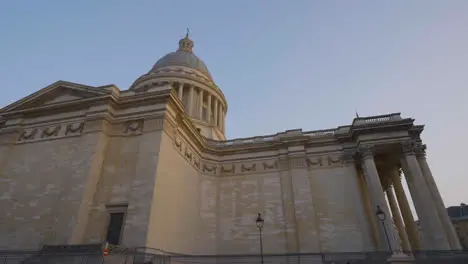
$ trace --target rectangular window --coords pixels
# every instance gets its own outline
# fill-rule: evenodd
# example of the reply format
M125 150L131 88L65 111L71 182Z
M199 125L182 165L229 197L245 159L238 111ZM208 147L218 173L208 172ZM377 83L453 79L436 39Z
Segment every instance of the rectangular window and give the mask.
M110 218L108 227L107 232L106 241L111 245L118 245L120 242L121 237L125 214L122 212L117 212L113 213L110 213Z

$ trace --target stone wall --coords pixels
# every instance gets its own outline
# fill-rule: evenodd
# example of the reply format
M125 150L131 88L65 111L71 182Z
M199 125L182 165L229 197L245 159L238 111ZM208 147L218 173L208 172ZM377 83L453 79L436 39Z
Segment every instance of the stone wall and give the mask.
M181 253L197 253L205 246L209 246L204 243L206 242L199 239L201 222L199 217L200 199L200 177L198 173L187 161L187 160L176 152L172 139L163 131L161 139L161 150L156 175L156 181L154 187L154 196L152 200L151 213L151 220L148 231L147 247L157 248L167 251Z
M88 134L84 137L73 137L30 143L16 144L7 149L2 149L2 154L6 154L2 162L0 191L1 195L0 206L4 216L0 229L0 248L28 248L35 249L42 244L62 244L69 243L79 217L79 211L83 202L96 151L102 136L100 132Z
M256 213L261 212L265 218L264 233L264 253L293 252L321 252L365 251L374 249L370 225L366 216L360 186L354 166L340 167L310 170L305 168L286 171L235 176L219 178L218 249L217 254L258 253L259 247L259 235L255 225ZM292 194L293 205L288 200L288 193ZM350 239L355 242L349 244Z

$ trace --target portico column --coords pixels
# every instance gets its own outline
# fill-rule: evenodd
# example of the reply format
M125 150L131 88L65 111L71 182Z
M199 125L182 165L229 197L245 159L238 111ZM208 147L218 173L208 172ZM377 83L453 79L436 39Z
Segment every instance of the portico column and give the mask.
M419 234L417 229L415 223L410 207L406 194L405 194L398 169L394 168L396 169L390 171L391 181L392 181L398 203L405 225L409 241L410 241L412 250L421 250L421 244Z
M405 165L403 168L409 184L411 181L412 187L410 190L414 201L415 199L415 207L418 214L422 230L423 230L423 238L426 242L425 249L434 250L450 250L450 245L446 236L445 231L440 220L436 209L432 203L432 198L426 183L420 167L415 155L414 148L414 142L410 141L402 143Z
M199 96L199 102L198 117L201 119L199 120L203 120L203 91L204 90L200 89Z
M207 96L207 120L208 124L211 124L211 98L211 94L208 93Z
M418 145L416 149L416 153L418 162L422 171L424 178L430 193L436 206L439 217L447 235L448 240L450 244L452 250L461 250L462 248L454 227L448 216L446 209L439 191L436 184L433 176L426 159L426 145Z
M194 87L195 86L191 85L189 87L189 93L187 111L190 117L191 116L193 115L194 92Z
M218 101L215 96L214 101L214 116L213 125L216 126L218 125L218 109L219 111L218 105Z
M400 246L396 240L397 236L391 219L389 209L385 198L384 193L375 163L372 148L369 146L362 146L359 150L362 159L364 175L368 189L369 197L372 208L372 213L373 220L377 222L376 224L378 228L378 239L379 243L378 248L381 251L399 250ZM382 222L377 217L376 213L378 205L388 218ZM387 236L390 243L390 246L387 241Z
M405 229L400 211L398 207L394 192L392 186L392 184L388 184L386 190L386 192L388 200L392 214L394 222L397 228L398 233L402 243L403 251L407 252L411 251L411 248L407 233Z
M183 83L179 83L178 96L181 101L183 100L183 85L184 85Z

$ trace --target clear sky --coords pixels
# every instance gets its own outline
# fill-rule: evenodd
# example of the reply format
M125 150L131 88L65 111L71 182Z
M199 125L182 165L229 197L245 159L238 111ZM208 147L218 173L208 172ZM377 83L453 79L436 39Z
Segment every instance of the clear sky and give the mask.
M0 105L4 106L58 80L63 80L96 86L114 83L123 90L127 89L135 79L149 70L159 57L177 49L178 41L190 27L195 53L204 60L215 80L226 96L229 106L227 117L227 134L229 138L269 134L296 128L307 130L331 128L352 123L356 108L361 116L401 112L403 116L415 118L417 123L427 125L422 138L428 146L428 159L447 205L457 205L461 202L468 202L468 172L465 162L468 162L468 0L434 1L427 0L357 1L314 1L310 0L280 1L268 0L208 1L144 1L92 0L70 1L57 0L25 1L5 1L0 1L0 79L1 90Z

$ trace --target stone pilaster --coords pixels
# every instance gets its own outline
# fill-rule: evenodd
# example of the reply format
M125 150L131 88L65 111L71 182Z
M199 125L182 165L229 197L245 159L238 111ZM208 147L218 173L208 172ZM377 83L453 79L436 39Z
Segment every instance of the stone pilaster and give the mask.
M377 169L375 164L373 150L371 146L362 146L358 149L361 156L364 176L368 190L371 205L374 211L373 218L378 228L378 243L379 241L378 249L382 251L386 251L399 249L399 243L395 239L397 235L394 228L393 223L390 217L391 216L384 194ZM386 216L386 220L380 221L375 213L377 209L378 205ZM390 244L390 246L387 241L387 234Z
M129 200L122 240L122 245L131 245L135 247L143 247L147 246L147 242L150 223L150 215L153 209L154 194L156 179L156 172L158 165L162 131L152 131L141 135L138 140L138 152L136 153L138 162L135 167L135 172L128 200Z
M437 211L433 204L433 200L426 183L414 151L414 141L407 141L402 143L402 148L404 156L404 165L403 167L415 206L416 210L418 214L423 233L424 246L426 250L446 250L450 249L450 245L441 222L440 221Z
M299 252L299 246L297 228L296 213L294 195L292 178L289 172L289 161L287 157L284 157L279 159L279 167L281 168L280 177L282 193L282 198L285 222L286 249L287 253L295 253Z
M320 251L319 238L319 234L316 223L316 210L312 193L310 179L306 161L306 157L305 148L302 146L294 148L294 154L288 153L287 162L288 160L287 167L291 178L292 190L294 203L297 238L298 242L297 251L303 253ZM302 150L299 152L299 147ZM293 240L294 237L289 239Z
M98 130L89 133L85 133L82 137L81 147L84 149L90 149L92 154L90 161L90 166L86 176L85 185L82 189L81 203L80 203L76 217L76 223L73 227L73 230L70 238L68 242L71 244L78 244L83 243L83 236L87 226L92 205L93 205L93 201L101 174L103 164L109 139L107 135L104 132L105 127L107 122L103 120L86 121L84 126L85 132L88 132L88 127L97 125Z
M393 184L394 189L400 210L401 210L402 217L405 224L406 232L411 245L412 250L421 250L421 244L419 234L417 230L413 216L410 207L407 197L404 191L399 172L396 168L395 170L390 171L391 180Z
M436 206L436 209L442 224L444 228L452 250L461 250L462 248L454 227L448 216L446 209L439 191L433 176L426 159L426 152L425 154L426 146L424 145L417 145L415 150L416 150L417 159L423 174L426 183L430 193Z

